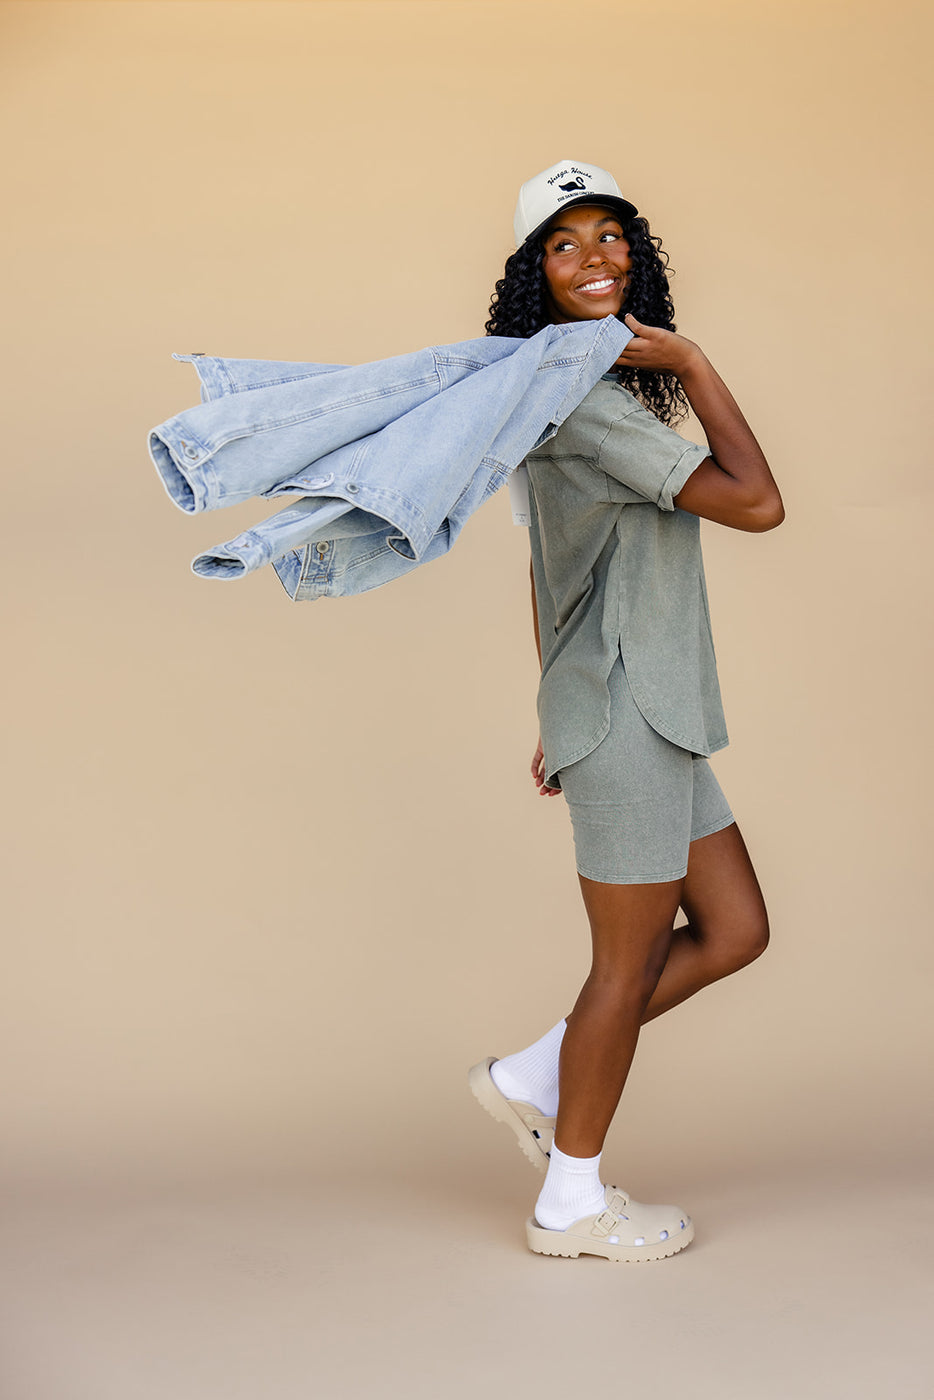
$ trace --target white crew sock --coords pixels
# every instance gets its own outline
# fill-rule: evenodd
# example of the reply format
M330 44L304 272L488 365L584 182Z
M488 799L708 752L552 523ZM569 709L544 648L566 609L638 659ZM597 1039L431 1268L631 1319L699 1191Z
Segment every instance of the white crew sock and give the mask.
M546 1178L535 1208L535 1218L542 1227L555 1230L563 1230L576 1220L603 1211L605 1204L605 1191L599 1175L600 1154L587 1158L577 1158L566 1155L552 1145Z
M498 1060L491 1066L490 1074L497 1087L506 1098L530 1103L545 1117L556 1116L558 1104L558 1063L561 1044L566 1027L566 1021L562 1020L531 1046L526 1049Z

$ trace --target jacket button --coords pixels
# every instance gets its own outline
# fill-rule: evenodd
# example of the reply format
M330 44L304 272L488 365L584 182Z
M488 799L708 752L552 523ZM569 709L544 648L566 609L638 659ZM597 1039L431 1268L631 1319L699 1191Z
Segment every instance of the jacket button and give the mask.
M356 483L348 483L346 488L348 492L352 493L356 493L359 489Z

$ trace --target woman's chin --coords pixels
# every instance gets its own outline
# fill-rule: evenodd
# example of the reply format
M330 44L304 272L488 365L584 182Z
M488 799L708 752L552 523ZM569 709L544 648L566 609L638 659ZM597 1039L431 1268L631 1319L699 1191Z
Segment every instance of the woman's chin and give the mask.
M609 316L618 316L622 305L622 297L608 297L584 304L577 313L577 318L582 320L591 319L602 319Z

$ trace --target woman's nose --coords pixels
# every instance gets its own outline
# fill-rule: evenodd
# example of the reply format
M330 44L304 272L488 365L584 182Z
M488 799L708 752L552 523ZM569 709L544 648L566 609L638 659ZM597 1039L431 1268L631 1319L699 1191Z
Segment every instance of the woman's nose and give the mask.
M605 260L602 245L596 244L585 254L584 265L588 266L598 265Z

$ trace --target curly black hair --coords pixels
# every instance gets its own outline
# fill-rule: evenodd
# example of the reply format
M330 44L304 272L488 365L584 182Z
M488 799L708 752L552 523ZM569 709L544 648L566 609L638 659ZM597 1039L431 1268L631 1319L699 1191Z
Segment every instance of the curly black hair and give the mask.
M543 271L544 244L542 237L531 237L506 260L503 277L496 282L485 328L488 335L528 338L549 323L544 297L545 283ZM674 307L669 288L668 256L662 248L661 240L651 234L647 219L637 216L622 222L623 232L630 247L631 273L618 319L630 313L645 324L675 330ZM672 426L684 418L688 409L687 397L676 375L665 372L621 368L617 373L618 381L663 422Z

